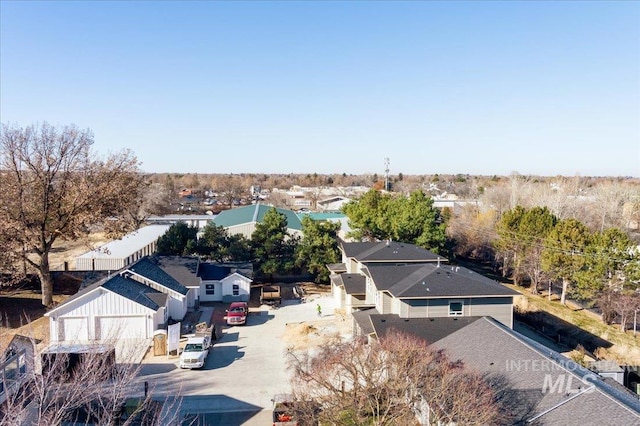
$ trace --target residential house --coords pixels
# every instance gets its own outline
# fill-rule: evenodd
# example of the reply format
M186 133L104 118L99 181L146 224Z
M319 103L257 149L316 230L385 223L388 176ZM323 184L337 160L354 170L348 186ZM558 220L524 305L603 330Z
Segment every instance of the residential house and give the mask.
M200 262L200 258L195 256L166 256L154 255L149 259L164 271L188 289L187 296L187 310L191 311L195 310L199 307L200 289L201 284L200 279L197 275L198 269Z
M490 317L455 317L402 319L395 315L371 315L370 336L377 338L382 337L392 329L414 335L431 343L432 348L445 351L450 360L461 360L465 367L482 374L492 385L500 401L513 417L512 424L530 424L544 426L560 426L572 424L625 425L640 424L640 402L636 396L614 381L597 374L539 343L519 333ZM421 416L424 424L427 413L423 411Z
M168 295L168 313L170 318L177 321L182 320L188 311L189 305L189 299L195 300L195 295L198 289L189 289L166 272L156 263L150 257L146 257L141 259L121 272L122 275L135 280L152 288Z
M197 275L200 280L199 299L202 302L216 302L249 301L250 295L253 272L251 263L232 263L220 264L205 262L201 262L198 267Z
M371 313L398 315L402 318L492 316L509 327L513 327L513 299L518 293L494 281L463 267L446 265L444 259L429 251L411 244L395 242L365 242L349 243L342 241L340 247L342 254L342 264L328 265L331 272L332 293L338 307L345 309L347 313L362 309L375 308Z

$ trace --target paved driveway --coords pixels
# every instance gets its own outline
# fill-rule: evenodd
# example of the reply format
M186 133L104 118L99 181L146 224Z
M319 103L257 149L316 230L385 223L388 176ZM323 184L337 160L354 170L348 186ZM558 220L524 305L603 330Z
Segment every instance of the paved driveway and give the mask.
M223 324L222 318L226 304L214 306L216 321L222 330L202 370L182 370L177 367L177 358L158 357L143 365L142 377L149 383L154 395L182 395L181 412L187 416L198 416L201 425L262 425L271 423L271 399L275 393L286 393L289 389L289 374L286 368L286 346L282 339L287 323L316 320L316 304L320 303L325 313L333 312L332 298L325 296L303 304L285 304L277 309L263 308L251 311L246 325L229 327Z

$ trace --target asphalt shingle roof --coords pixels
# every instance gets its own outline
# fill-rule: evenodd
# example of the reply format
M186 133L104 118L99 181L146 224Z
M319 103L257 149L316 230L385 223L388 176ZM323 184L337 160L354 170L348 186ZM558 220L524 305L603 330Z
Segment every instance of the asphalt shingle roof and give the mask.
M430 263L422 264L398 265L367 265L368 274L372 279L377 289L381 291L387 291L397 298L427 298L460 297L514 296L520 294L504 286L499 283L463 267L452 267L448 265L440 266Z
M343 286L345 290L346 294L352 295L357 294L366 294L366 277L361 274L343 273L336 277L336 283Z
M373 313L368 317L375 332L378 337L383 337L388 333L393 330L402 332L416 336L429 343L434 343L456 331L480 319L482 317L441 317L419 318L402 318L395 314L379 314Z
M346 242L342 241L341 244L342 249L347 257L354 258L361 263L378 262L438 262L447 262L446 258L438 255L418 246L411 244L392 241L388 242Z
M183 295L188 294L188 289L174 278L153 262L151 261L149 257L144 257L128 267L126 269L144 277L164 287Z
M627 425L640 424L640 402L636 397L618 389L562 355L512 330L489 317L484 317L437 341L433 346L438 349L444 349L451 359L464 361L465 366L485 374L488 378L507 384L508 396L519 403L509 405L519 420L535 420L535 425ZM563 383L553 391L549 385Z
M197 276L198 266L200 262L197 257L169 256L153 256L150 260L153 262L168 274L186 287L197 287L200 285L200 281Z
M210 263L200 263L198 270L198 275L202 280L209 281L218 281L224 278L229 275L231 269L230 267L217 265Z
M160 292L148 286L131 279L124 277L120 275L116 275L105 282L101 285L104 288L120 295L130 300L155 311L157 311L160 307L165 305L166 301L167 295Z

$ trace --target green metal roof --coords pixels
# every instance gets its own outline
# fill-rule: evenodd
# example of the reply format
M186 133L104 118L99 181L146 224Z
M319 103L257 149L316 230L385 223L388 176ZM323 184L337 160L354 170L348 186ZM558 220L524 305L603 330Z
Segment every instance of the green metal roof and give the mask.
M317 221L318 220L331 220L342 219L347 217L345 214L336 212L312 212L308 213L298 213L298 217L303 218L304 216L308 216L312 219Z
M265 214L269 210L274 207L270 206L264 205L258 203L258 204L225 210L219 213L213 220L216 225L225 227L225 228L253 222L262 223ZM276 208L277 212L285 215L287 220L287 225L289 229L302 230L302 225L300 220L294 211L284 209Z

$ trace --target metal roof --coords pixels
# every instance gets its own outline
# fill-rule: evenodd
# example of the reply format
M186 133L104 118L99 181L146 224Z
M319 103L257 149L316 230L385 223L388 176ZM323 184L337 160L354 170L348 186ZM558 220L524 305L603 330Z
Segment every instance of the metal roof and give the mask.
M257 204L221 211L212 221L219 226L228 227L235 226L247 223L262 222L266 212L275 207L257 203ZM297 230L301 230L302 226L301 222L295 212L285 209L276 208L277 212L285 215L287 222L287 228Z
M123 259L130 256L142 248L158 240L170 227L170 225L148 225L123 237L122 239L112 241L93 250L83 254L77 258Z

